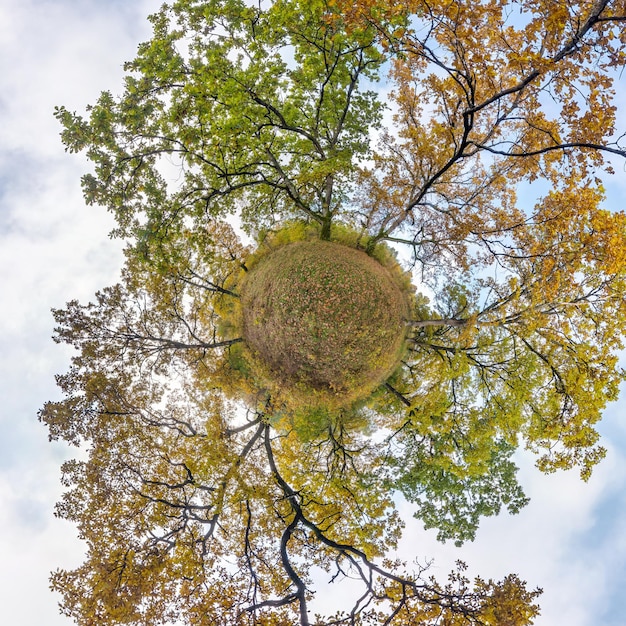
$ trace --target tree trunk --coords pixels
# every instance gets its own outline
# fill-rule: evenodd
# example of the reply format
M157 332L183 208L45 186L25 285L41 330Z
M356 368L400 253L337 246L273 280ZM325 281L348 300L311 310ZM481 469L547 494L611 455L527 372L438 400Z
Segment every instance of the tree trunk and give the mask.
M322 227L320 235L321 240L328 241L330 240L331 232L331 219L329 215L323 219L322 223Z

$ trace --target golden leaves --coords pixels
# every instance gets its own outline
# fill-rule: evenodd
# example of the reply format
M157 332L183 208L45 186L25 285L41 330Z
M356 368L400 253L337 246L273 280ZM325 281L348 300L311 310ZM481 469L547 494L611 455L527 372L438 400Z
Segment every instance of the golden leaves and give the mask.
M91 446L85 462L64 464L66 493L56 512L76 522L89 545L84 566L54 575L53 583L64 595L64 609L81 623L155 624L165 620L199 624L307 624L311 563L338 577L354 574L364 585L364 599L344 621L449 623L528 624L537 613L533 593L513 576L499 583L477 581L472 589L460 572L444 588L397 563L373 563L397 542L402 526L394 506L394 489L411 496L423 523L458 541L471 538L480 517L525 505L510 456L521 441L537 453L543 471L579 466L585 479L603 454L594 426L624 377L615 358L626 330L626 216L603 209L603 192L595 179L604 151L626 154L616 140L611 68L624 67L626 35L615 24L624 2L523 0L516 15L505 0L283 1L256 8L236 0L210 2L180 1L154 19L155 39L141 48L120 101L105 93L87 120L58 109L69 149L88 150L97 172L85 180L88 200L105 202L117 214L119 233L135 237L120 285L103 290L89 306L73 302L56 314L57 339L79 349L70 372L58 380L67 399L46 405L41 414L53 437ZM339 220L361 229L350 240L371 252L384 240L406 247L423 283L432 287L432 303L417 295L409 321L410 345L393 377L358 405L313 406L298 396L290 413L270 385L253 379L238 331L240 279L255 260L225 219L234 212L255 235L295 218L294 232L328 239L342 231ZM382 102L369 88L386 60L389 67L390 129L380 129ZM180 166L180 181L168 187L157 165L173 157ZM305 298L319 286L309 274L303 282L303 320L312 311ZM319 307L325 321L333 310L336 293ZM370 152L371 130L379 131L379 144ZM190 41L183 56L173 44ZM536 185L544 196L528 201Z

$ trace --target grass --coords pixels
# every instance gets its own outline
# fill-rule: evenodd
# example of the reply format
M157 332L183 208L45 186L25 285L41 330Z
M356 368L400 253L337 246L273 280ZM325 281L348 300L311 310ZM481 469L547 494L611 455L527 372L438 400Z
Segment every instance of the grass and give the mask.
M367 396L390 376L399 363L404 347L407 299L398 279L392 272L361 250L337 243L315 240L299 241L278 247L262 258L246 275L241 287L242 333L255 375L284 403L293 405L318 404L345 406Z

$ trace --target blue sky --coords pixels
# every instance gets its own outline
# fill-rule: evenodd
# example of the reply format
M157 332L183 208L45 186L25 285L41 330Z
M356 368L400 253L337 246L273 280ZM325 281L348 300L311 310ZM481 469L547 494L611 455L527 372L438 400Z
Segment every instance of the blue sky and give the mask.
M103 210L83 205L78 178L88 168L81 156L65 154L52 110L58 103L80 111L103 90L120 91L123 62L133 57L137 43L150 35L145 17L159 6L159 0L0 0L0 295L0 489L0 622L25 626L69 626L70 620L58 614L57 599L48 589L48 572L57 567L71 567L80 564L82 548L71 525L53 517L53 507L60 494L59 464L78 451L48 443L46 430L37 422L36 413L44 401L58 397L53 376L66 370L70 352L51 341L53 321L49 310L77 297L85 302L98 289L115 282L121 257L119 245L106 236L113 223ZM544 590L540 625L611 626L625 623L626 599L621 586L626 574L626 394L622 400L608 409L602 428L609 454L588 483L581 483L575 472L544 476L535 470L529 457L520 453L521 479L533 502L517 516L485 520L475 541L461 549L439 544L407 513L407 527L399 555L407 561L435 559L433 573L443 578L458 558L468 561L472 573L499 578L512 571ZM615 177L607 185L612 208L626 205L626 176L623 164L617 164ZM319 591L320 603L331 600L336 591Z

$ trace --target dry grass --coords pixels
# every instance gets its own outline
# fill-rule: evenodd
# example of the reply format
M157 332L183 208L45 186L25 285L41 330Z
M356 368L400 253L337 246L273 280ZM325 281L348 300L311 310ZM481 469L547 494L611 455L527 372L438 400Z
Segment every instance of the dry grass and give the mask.
M344 245L317 240L296 242L279 247L266 256L248 273L241 288L242 328L245 343L251 354L256 375L261 377L273 393L309 404L317 402L345 405L368 395L391 374L398 364L404 346L407 305L405 295L390 272L377 261L361 251Z

